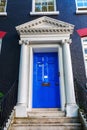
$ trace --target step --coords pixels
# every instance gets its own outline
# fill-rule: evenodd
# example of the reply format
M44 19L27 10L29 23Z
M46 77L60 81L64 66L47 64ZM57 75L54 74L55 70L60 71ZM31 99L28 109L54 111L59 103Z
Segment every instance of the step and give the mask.
M31 124L19 124L21 125L17 124L13 124L13 125L10 130L81 130L81 124L79 123L61 123L57 124L53 123L55 124L43 124L45 125L41 124L36 124L38 125L34 124L30 125Z
M35 112L38 111L40 112L41 111L48 111L46 112L51 111L61 111L61 109L59 108L34 108L31 110Z
M42 118L44 117L32 117L34 118L30 117L32 118L15 118L14 121L15 124L24 124L22 123L26 124L30 123L28 124L36 124L43 123L43 124L47 123L51 124L52 123L79 123L80 122L78 118L74 118L64 117L60 118L62 117L51 117L53 118L49 117L50 118L46 117Z
M11 126L10 130L82 130L82 127L80 122L78 118L73 118L65 117L65 113L61 111L58 109L34 109L30 112L28 112L28 117L24 118L20 118L14 117L14 119L11 125Z
M33 112L29 112L28 115L30 117L64 117L65 115L65 113L61 111L31 111Z

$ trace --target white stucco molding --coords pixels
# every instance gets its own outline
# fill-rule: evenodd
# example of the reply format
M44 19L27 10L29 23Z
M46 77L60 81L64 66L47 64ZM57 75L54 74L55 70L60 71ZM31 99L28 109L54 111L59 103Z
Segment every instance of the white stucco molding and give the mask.
M43 34L45 35L48 34L46 35L51 34L49 35L54 34L72 34L74 29L74 25L68 23L55 19L48 17L44 16L42 17L37 19L23 24L16 27L17 32L21 35L38 35L39 33L39 36Z
M37 36L35 36L27 37L29 36L25 37L24 36L20 38L22 39L20 41L19 39L19 44L22 45L22 44L29 45L32 43L36 43L36 45L38 40L38 43L43 41L46 42L53 42L53 41L59 44L59 43L63 44L68 43L66 44L71 44L72 43L72 39L69 38L69 34L67 35L62 35L64 36L60 35L56 36L58 35L53 36L55 35L49 35L51 36L47 35L46 36L42 35L41 37Z
M62 42L62 44L66 44L64 43L71 44L72 43L72 39L63 39Z
M30 15L59 15L59 11L55 11L47 12L36 12L32 11L34 12L30 12Z
M59 44L59 43L63 44L68 43L70 44L71 43L71 39L69 39L70 35L68 34L64 34L66 35L44 35L38 36L40 35L34 36L36 35L29 36L25 35L27 36L20 36L19 44L22 45L23 44L28 45L33 44L31 43L37 44L38 41L38 44L41 43L45 42L43 43L53 43L54 42Z
M29 40L19 40L19 44L22 45L22 44L29 45Z

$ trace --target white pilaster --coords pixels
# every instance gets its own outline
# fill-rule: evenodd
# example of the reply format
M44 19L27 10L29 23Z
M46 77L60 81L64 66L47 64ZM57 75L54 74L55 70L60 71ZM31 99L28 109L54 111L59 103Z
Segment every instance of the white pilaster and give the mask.
M64 74L65 84L66 98L66 116L71 117L76 117L78 114L78 108L76 104L75 97L74 85L73 78L72 65L71 60L70 45L68 42L69 41L65 41L65 43L63 45L63 54L64 68Z
M60 77L60 95L61 99L60 97L61 101L61 110L64 111L65 109L65 93L64 82L64 78L63 67L63 63L62 56L63 58L62 53L62 46L59 46L58 49L59 54L58 52L59 63Z
M29 60L30 58L29 63L29 97L28 106L28 110L31 111L32 109L32 102L33 92L32 94L33 90L33 85L32 87L33 83L33 50L31 46L30 49L30 56Z
M24 117L27 116L27 102L28 98L27 100L28 96L28 92L29 80L29 71L28 73L29 69L28 66L29 68L29 49L28 45L22 44L21 47L20 61L19 76L18 92L18 99L16 109L16 116L20 117Z

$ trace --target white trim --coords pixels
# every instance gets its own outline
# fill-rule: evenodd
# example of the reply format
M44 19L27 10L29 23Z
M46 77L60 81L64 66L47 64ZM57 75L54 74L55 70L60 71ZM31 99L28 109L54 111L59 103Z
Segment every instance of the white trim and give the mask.
M0 16L7 16L7 12L0 12Z
M30 15L58 15L59 13L59 11L54 11L50 12L30 12Z
M64 35L70 34L69 35L73 33L74 25L58 20L45 16L42 17L37 19L23 24L16 27L16 29L22 38L23 37L28 37L26 38L31 37L37 37L38 34L39 37L43 36L41 37L45 36L49 36L51 37L56 36L57 38L58 34L60 36L61 34L63 38L63 34Z
M61 110L63 110L64 112L65 106L65 97L64 84L64 80L63 69L62 54L62 47L61 49L59 44L53 44L55 45L48 44L46 47L43 43L43 45L36 44L38 45L31 45L30 48L31 52L30 50L30 65L29 69L30 67L29 76L29 98L28 107L28 111L32 111L32 99L33 95L32 97L33 91L33 61L32 63L33 59L33 54L36 49L36 53L39 49L39 52L42 52L40 51L45 52L49 52L47 51L51 52L54 51L58 52L59 58L59 70L61 74L59 80L60 78L60 88L61 102Z
M87 48L87 41L83 42L83 40L87 39L87 37L83 37L85 38L81 38L82 47L83 55L84 62L85 68L85 73L87 78L87 67L85 59L86 61L87 59L87 54L85 54L84 49Z
M2 42L2 38L0 38L0 52L1 54Z
M66 100L65 97L65 91L64 80L64 76L63 63L63 57L62 46L59 46L58 50L59 54L58 52L59 58L59 63L60 77L60 91L61 105L61 110L64 111L65 109Z
M29 62L29 91L28 104L28 108L30 112L32 109L32 96L33 86L32 88L33 82L33 51L32 47L30 47L30 51Z
M63 40L67 39L68 41L70 34L56 34L52 35L48 34L50 35L22 35L20 36L21 40L28 40L29 42L29 44L33 42L34 42L36 45L38 41L39 43L42 42L46 43L47 41L47 43L50 42L48 43L52 42L50 43L56 42L56 44L59 40L61 43L61 40Z
M56 12L57 8L56 4L57 6L57 4L56 0L55 0L54 4L55 3L54 9ZM59 12L59 11L58 10L58 12Z
M76 14L87 14L87 10L76 10Z

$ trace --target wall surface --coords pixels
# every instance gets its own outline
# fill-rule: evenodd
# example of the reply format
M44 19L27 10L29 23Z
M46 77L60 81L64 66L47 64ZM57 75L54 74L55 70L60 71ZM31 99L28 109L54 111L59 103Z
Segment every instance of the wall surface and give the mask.
M6 31L7 33L3 40L2 50L0 56L0 82L1 80L0 87L0 92L2 89L3 83L1 82L5 82L7 85L9 90L9 84L11 84L15 81L14 80L18 78L19 66L20 50L20 46L18 43L19 37L17 33L15 28L16 26L24 23L39 17L42 17L40 16L30 16L30 12L32 7L32 0L8 0L7 9L7 16L0 16L0 31ZM75 25L75 29L73 34L72 37L71 51L73 68L74 78L76 78L79 82L81 85L85 86L86 81L85 74L85 70L83 60L82 49L80 39L76 31L78 29L87 27L87 15L78 15L74 12L76 12L75 4L75 0L66 0L68 1L61 0L57 0L57 8L60 13L59 15L55 16L51 16L49 17L55 18L62 21L70 23ZM7 87L6 90L7 92Z

